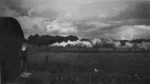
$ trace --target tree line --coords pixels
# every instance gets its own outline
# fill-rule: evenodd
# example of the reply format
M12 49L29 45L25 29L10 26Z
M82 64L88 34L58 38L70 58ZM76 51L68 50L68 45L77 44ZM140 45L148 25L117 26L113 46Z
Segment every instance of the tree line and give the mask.
M35 35L30 35L27 40L28 43L32 45L47 45L52 44L58 42L58 43L63 42L67 42L68 40L73 41L79 40L78 39L78 37L72 35L64 37L65 36L56 36L44 35L40 36L37 34Z
M71 41L76 41L80 39L79 38L76 36L71 35L67 36L57 36L59 35L55 36L47 35L41 35L41 36L38 34L34 34L36 35L31 35L26 39L25 40L26 43L33 45L47 45L52 44L58 42L56 43L66 42L70 40ZM150 39L135 39L131 40L113 40L117 42L119 41L122 45L125 45L126 42L133 43L139 43L146 42L150 42ZM79 40L81 41L89 41L91 40L87 38L83 38Z

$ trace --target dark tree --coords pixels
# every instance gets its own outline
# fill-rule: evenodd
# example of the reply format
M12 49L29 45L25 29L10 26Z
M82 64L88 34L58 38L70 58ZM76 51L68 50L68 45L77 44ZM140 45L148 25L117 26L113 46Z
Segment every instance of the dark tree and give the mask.
M29 36L28 41L29 44L34 45L47 45L52 44L58 42L59 43L65 41L66 42L70 40L70 41L74 41L78 40L78 37L74 36L71 35L66 37L60 36L56 36L44 35L40 36L37 34L35 35L31 36L33 35Z
M78 37L70 35L71 36L67 36L66 38L68 42L69 39L70 41L74 41L78 40Z

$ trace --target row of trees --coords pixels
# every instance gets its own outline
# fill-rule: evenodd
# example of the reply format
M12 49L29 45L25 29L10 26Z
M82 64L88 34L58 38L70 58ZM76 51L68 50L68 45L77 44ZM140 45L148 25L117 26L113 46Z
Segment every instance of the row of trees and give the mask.
M71 41L76 41L80 39L76 36L71 35L69 36L63 37L65 36L57 36L43 35L39 36L41 35L35 34L37 35L30 35L26 41L28 43L32 45L47 45L52 44L57 42L58 43L62 42L66 42L70 40ZM135 39L131 40L113 40L116 42L120 42L122 46L124 46L126 42L132 43L136 43L134 44L139 43L146 42L150 42L150 39ZM90 39L84 38L79 40L82 41L89 41L90 43ZM101 39L102 41L104 40L102 39Z
M37 33L36 35L32 35L28 37L27 41L29 44L36 45L47 45L52 44L58 42L59 43L64 41L65 42L69 41L67 40L74 41L78 40L78 37L70 35L71 36L65 36L67 37L61 36L55 36L45 35L39 36Z

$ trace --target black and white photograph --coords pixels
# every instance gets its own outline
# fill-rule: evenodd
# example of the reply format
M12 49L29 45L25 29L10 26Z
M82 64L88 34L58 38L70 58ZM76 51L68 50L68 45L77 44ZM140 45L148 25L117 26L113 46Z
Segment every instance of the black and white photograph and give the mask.
M0 0L0 84L150 84L150 0Z

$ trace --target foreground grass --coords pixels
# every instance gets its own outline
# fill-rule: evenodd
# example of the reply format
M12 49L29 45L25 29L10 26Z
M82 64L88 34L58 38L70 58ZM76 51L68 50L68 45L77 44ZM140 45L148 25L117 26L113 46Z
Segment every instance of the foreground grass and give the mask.
M58 53L40 52L29 52L28 55L28 59L29 71L38 74L32 78L32 77L28 79L24 79L24 83L27 84L150 84L150 63L149 59L150 59L149 53L100 53ZM48 62L45 62L45 57L48 56ZM46 77L47 81L40 78L42 77ZM95 69L99 70L96 72L93 70ZM43 76L44 73L46 76Z
M24 84L149 84L149 77L146 81L146 79L142 80L142 77L144 77L144 75L143 76L139 74L137 75L133 75L117 73L112 73L96 72L86 72L82 73L78 72L73 72L61 73L57 73L53 74L48 72L32 72L32 75L31 76L26 78L20 77L19 77L17 81ZM147 78L148 76L147 74L147 76L145 75Z

